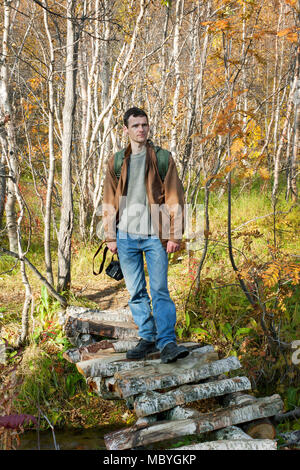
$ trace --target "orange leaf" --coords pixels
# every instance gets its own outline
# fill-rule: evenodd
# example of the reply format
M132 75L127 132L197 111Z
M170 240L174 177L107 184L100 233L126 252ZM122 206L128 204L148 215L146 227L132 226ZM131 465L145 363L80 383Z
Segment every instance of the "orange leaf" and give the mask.
M286 28L282 30L277 33L277 36L280 37L286 36L288 34L294 31L293 30L292 28Z

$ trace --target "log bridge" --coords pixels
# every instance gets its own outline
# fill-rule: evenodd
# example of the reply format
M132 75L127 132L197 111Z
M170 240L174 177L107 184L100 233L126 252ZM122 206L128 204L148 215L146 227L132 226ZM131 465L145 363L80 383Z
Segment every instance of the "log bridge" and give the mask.
M101 398L109 400L125 400L127 407L135 412L138 421L132 426L107 434L104 438L106 448L110 450L118 450L142 448L183 436L208 436L207 441L175 449L216 450L277 450L276 432L272 422L272 417L283 412L283 403L280 396L276 394L269 397L257 398L250 394L251 386L248 377L235 375L231 374L242 367L236 355L221 359L212 345L202 345L194 342L182 343L191 351L187 357L170 364L162 364L158 352L148 356L146 360L134 361L126 359L126 352L138 343L137 329L134 323L129 309L109 311L92 310L82 307L68 306L65 311L60 312L60 321L70 342L74 347L64 353L64 358L75 365L80 373L85 377L90 390L95 391ZM203 413L184 405L212 397L219 397L220 408Z

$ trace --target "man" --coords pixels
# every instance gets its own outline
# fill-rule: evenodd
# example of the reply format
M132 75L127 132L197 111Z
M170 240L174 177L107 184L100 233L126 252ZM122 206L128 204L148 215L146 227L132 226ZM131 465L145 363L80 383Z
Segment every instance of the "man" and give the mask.
M159 172L158 154L152 143L148 141L149 125L147 114L139 108L130 108L124 115L124 132L129 138L130 143L124 153L119 179L116 174L116 160L114 156L109 159L104 185L103 206L104 210L103 218L106 243L111 252L118 254L126 285L131 297L129 303L133 318L139 329L140 340L137 346L127 352L127 359L143 359L150 353L160 350L162 363L173 362L188 355L189 351L185 347L176 345L175 327L176 319L176 308L170 297L167 284L168 254L179 250L183 231L184 196L182 184L179 179L174 161L168 151L167 171L163 177ZM150 299L146 288L143 253L146 259L152 300L152 315L151 312ZM164 158L166 154L162 151Z

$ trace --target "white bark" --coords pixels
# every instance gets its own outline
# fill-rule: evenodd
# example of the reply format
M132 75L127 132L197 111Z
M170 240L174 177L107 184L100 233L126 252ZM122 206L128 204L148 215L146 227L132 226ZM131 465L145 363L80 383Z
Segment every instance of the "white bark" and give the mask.
M217 440L238 440L242 439L247 440L252 440L252 437L251 437L247 434L240 428L236 426L229 426L229 427L216 431L215 434L214 434Z
M177 145L177 123L178 115L179 97L181 86L181 82L180 51L180 34L182 25L183 15L184 0L176 0L175 25L174 37L173 50L174 68L175 78L175 88L173 100L172 119L172 125L170 146L170 150L172 154L175 159L178 152Z
M45 8L43 11L44 19L44 24L49 45L50 59L48 66L48 94L49 98L48 127L49 157L49 171L47 185L47 189L45 209L44 245L45 258L46 274L47 280L53 287L54 283L50 243L51 237L52 198L54 181L55 164L54 143L54 86L53 82L54 64L54 52L53 43L48 24L48 14ZM44 0L44 4L47 8L47 0Z
M72 136L74 120L75 102L76 71L77 65L77 47L74 20L74 11L76 4L76 0L67 0L67 32L66 55L66 65L65 69L66 75L65 92L63 114L62 160L62 202L60 224L58 243L58 273L57 288L58 292L66 291L70 288L71 278L71 240L73 228L73 207L72 184L72 166L71 162L72 152Z
M19 172L15 152L15 140L13 119L10 100L9 97L9 86L8 51L8 44L10 40L9 36L10 24L10 2L6 0L3 2L4 14L4 18L2 44L2 51L0 61L1 66L0 71L1 75L0 80L0 103L1 113L5 116L10 116L7 126L7 133L3 128L1 134L2 151L6 159L9 159L9 176L7 183L7 197L5 207L7 226L7 230L9 241L10 250L14 252L18 252L18 248L17 225L15 209L16 201L15 184L18 180L19 176Z
M176 406L185 404L202 399L205 399L238 391L247 390L251 389L251 385L249 381L246 377L235 377L235 378L193 385L186 385L165 393L149 392L139 395L134 402L134 408L137 416L144 416L161 412L167 410Z
M189 383L194 383L209 377L221 374L230 370L235 370L241 367L239 360L234 356L219 360L208 357L215 353L208 353L207 356L190 358L188 355L185 359L180 359L174 364L161 364L144 367L143 369L138 369L128 372L120 372L115 374L116 382L116 390L123 399L133 395L137 395L146 391L169 388ZM204 363L212 360L215 362Z
M248 451L253 450L255 451L260 450L277 450L277 443L276 441L265 439L255 440L239 439L241 440L235 440L213 441L202 443L185 446L177 447L176 450L198 450L202 451L207 450L215 450L219 451L224 450L244 450Z

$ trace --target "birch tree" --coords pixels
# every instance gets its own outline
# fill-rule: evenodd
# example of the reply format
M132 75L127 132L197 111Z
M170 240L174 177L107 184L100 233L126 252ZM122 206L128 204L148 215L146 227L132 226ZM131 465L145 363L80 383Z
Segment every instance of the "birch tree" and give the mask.
M70 288L71 276L71 243L73 228L73 220L74 216L73 211L72 172L72 135L74 123L75 101L76 79L77 72L78 34L78 30L75 21L75 16L74 12L76 5L76 0L67 0L66 17L67 15L66 54L65 81L65 89L63 115L62 154L62 201L60 223L58 242L58 271L57 288L58 292L66 291Z

